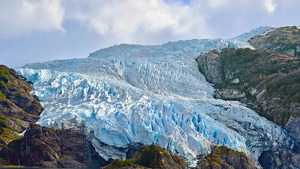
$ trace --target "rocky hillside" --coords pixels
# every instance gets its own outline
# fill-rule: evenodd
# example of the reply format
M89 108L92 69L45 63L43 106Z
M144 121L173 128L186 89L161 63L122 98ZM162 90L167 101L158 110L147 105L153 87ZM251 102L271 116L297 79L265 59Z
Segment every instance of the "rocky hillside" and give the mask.
M200 72L206 77L207 81L214 84L217 89L215 93L216 98L227 100L236 100L245 103L249 107L255 110L256 112L277 124L283 127L285 126L291 116L297 116L300 112L300 68L299 70L300 63L300 58L265 50L252 50L248 48L242 49L224 48L222 52L214 51L199 56L197 60Z
M37 121L41 112L43 111L43 107L39 102L38 98L29 94L33 89L29 81L17 74L15 70L9 68L3 65L0 65L0 127L1 125L0 134L0 141L7 143L18 137L21 132L29 126L29 123L33 123Z
M276 51L276 52L288 54L294 56L300 57L300 30L297 26L293 26L291 27L284 27L276 28L273 30L265 34L256 36L252 38L248 41L251 45L257 49L266 49L272 51Z

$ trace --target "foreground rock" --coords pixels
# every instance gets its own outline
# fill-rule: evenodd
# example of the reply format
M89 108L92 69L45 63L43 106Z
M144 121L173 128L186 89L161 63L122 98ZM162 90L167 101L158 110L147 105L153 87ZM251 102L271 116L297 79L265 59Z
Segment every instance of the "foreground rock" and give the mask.
M36 124L30 124L30 126L27 130L20 144L19 157L20 165L31 167L34 166L49 168L98 168L106 165L106 161L101 157L97 153L94 148L81 132L66 129L60 130L55 130L51 128L43 127Z
M218 169L253 169L262 168L256 164L252 158L247 157L244 153L235 151L231 149L224 146L219 146L214 148L213 147L212 153L208 155L204 158L199 159L197 163L196 169L205 169L209 168Z
M286 27L276 28L273 30L263 35L259 35L252 38L249 41L250 44L257 49L266 49L272 51L276 51L276 52L288 54L294 56L300 57L300 30L297 26L293 26L291 27Z
M102 168L102 169L119 168L123 168L127 169L136 168L140 169L149 168L163 168L170 169L168 168L177 169L183 169L187 168L187 165L184 160L183 157L175 155L171 155L168 151L162 148L157 144L153 144L149 146L142 146L135 150L135 154L134 152L131 159L124 160L126 161L116 159L109 165Z

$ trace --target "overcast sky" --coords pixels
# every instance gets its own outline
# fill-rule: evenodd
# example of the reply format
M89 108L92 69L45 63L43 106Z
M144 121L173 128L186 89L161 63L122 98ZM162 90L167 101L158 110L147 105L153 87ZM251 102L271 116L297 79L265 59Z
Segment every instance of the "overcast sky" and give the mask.
M277 26L300 25L300 0L0 0L0 64L4 64L13 68L20 67L28 63L50 61L48 60L75 58L84 58L94 51L114 45L123 43L134 44L154 45L161 44L171 41L210 38L231 38L260 26L271 25Z

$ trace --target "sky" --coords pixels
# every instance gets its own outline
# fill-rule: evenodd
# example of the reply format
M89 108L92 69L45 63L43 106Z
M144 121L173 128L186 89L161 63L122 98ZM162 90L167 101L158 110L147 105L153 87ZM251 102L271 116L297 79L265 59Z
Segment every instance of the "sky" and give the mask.
M22 67L27 63L42 62L59 59L86 58L90 53L113 45L124 44L158 45L172 41L195 39L231 38L251 30L260 26L287 26L300 25L299 19L300 13L300 0L0 0L0 63L12 68Z

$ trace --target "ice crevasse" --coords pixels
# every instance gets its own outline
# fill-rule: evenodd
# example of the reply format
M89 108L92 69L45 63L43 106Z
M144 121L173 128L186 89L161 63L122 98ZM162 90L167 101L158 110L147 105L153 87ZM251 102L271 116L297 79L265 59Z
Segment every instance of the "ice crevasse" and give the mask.
M223 145L250 155L257 161L259 156L264 150L268 150L270 144L281 144L287 147L293 147L293 142L283 129L262 117L239 102L219 100L213 98L214 88L198 70L197 64L194 59L202 52L207 52L213 49L220 50L225 47L243 48L248 47L253 48L246 42L249 38L273 29L267 26L258 28L234 38L225 40L221 39L185 40L153 46L131 45L122 44L99 50L82 59L56 60L48 62L28 64L16 70L22 75L32 82L35 89L32 94L39 96L44 109L37 124L58 128L79 128L88 135L97 151L104 159L115 158L125 158L126 154L119 150L135 142L150 145L153 141L174 153L183 156L189 163L199 156L209 154L213 145Z

